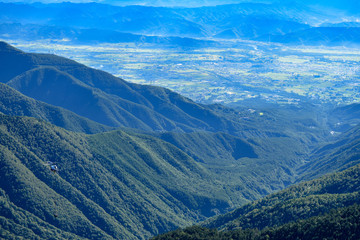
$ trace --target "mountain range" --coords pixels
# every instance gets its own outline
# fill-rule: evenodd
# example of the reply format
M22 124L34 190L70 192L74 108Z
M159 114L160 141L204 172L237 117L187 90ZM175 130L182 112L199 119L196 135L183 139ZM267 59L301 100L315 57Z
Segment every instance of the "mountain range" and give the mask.
M76 44L83 43L91 44L98 43L134 42L143 43L155 43L164 46L176 46L189 48L212 46L217 41L233 39L279 42L289 44L321 45L325 44L340 45L347 43L358 44L359 40L357 36L358 26L353 24L349 26L349 22L356 22L360 13L353 10L357 3L353 2L341 5L335 1L331 3L292 1L266 1L262 2L243 2L224 5L197 7L169 7L133 5L125 6L118 6L96 3L55 3L51 4L33 3L0 3L0 36L4 39L37 39L66 40Z
M0 55L1 70L4 72L2 80L8 86L2 86L16 96L11 101L5 96L4 102L13 101L12 108L7 110L6 114L24 115L25 110L20 111L18 106L22 99L34 99L25 106L40 105L46 105L38 101L55 106L60 115L65 115L65 109L74 112L70 120L49 119L47 111L42 112L38 109L34 113L26 116L40 117L68 130L76 130L88 133L96 133L103 129L119 127L136 129L163 139L175 145L201 162L208 162L207 168L221 167L234 173L231 178L240 184L243 178L249 178L251 182L259 182L266 179L276 180L278 184L270 187L264 184L250 194L250 199L260 196L272 188L280 189L290 181L294 173L286 169L300 163L301 155L305 155L308 150L307 143L319 141L327 137L324 126L314 123L314 128L307 127L308 123L316 115L310 115L304 118L278 121L284 117L274 115L270 113L266 116L261 116L246 109L236 110L219 105L205 105L196 103L178 94L164 88L129 83L105 72L89 68L74 61L52 55L25 53L10 46L1 42ZM264 159L272 160L276 166L281 167L276 175L267 173L254 179L246 171L246 164L256 164L264 172L266 167L261 164ZM280 124L288 124L296 121L295 128L302 129L300 134L294 134L294 127L282 128ZM278 160L279 149L274 146L284 146L288 150L287 155ZM246 161L237 169L232 166L240 157L248 157L250 161ZM83 121L80 117L89 119L84 126L77 126L76 122ZM194 134L196 130L202 132ZM165 133L171 131L171 135Z
M49 54L26 53L0 41L0 70L1 74L0 95L0 148L1 238L10 239L16 237L54 239L145 239L164 232L190 225L222 213L233 212L205 222L208 226L227 229L232 231L246 220L250 229L279 225L302 219L306 221L321 214L327 214L332 209L347 207L356 202L358 191L356 186L359 159L357 154L358 124L357 104L327 109L311 103L285 108L250 109L246 107L232 108L216 104L208 105L200 104L167 89L131 83L102 71L94 69L65 58ZM269 216L282 220L277 208L284 209L291 205L296 209L301 204L306 204L301 215L297 215L289 207L289 220L268 225L264 219ZM319 202L319 207L310 212L306 200ZM56 164L59 168L58 174L50 171L50 164ZM310 180L278 193L274 193L298 182ZM334 173L319 180L311 180L329 173ZM333 128L337 131L336 135L329 133ZM276 194L254 202L271 193ZM348 182L348 188L342 188L344 182ZM260 210L264 210L263 215L256 215ZM257 216L264 220L259 222Z
M323 105L309 100L290 105L251 103L252 99L230 106L201 104L165 88L132 83L103 71L91 68L72 60L51 54L26 53L0 40L0 239L7 239L157 239L357 239L359 235L359 168L360 103L343 106ZM264 0L255 1L235 0L224 1L212 0L194 2L190 1L140 1L134 0L118 1L106 0L99 3L87 1L54 3L45 0L40 2L30 1L15 3L11 1L0 2L0 39L30 41L47 40L48 44L63 42L70 44L127 43L156 45L184 50L206 47L231 46L239 40L270 42L293 45L355 46L359 43L359 1L324 0L286 1ZM55 164L59 171L51 170Z
M148 130L155 130L159 131L179 129L185 131L195 128L214 131L220 128L227 128L232 131L236 126L231 120L225 121L208 107L194 102L168 90L158 87L144 86L130 83L104 72L90 68L70 60L52 55L38 54L26 54L1 42L0 51L1 69L4 73L1 81L28 96L50 104L66 108L80 115L109 126L118 127L122 126Z

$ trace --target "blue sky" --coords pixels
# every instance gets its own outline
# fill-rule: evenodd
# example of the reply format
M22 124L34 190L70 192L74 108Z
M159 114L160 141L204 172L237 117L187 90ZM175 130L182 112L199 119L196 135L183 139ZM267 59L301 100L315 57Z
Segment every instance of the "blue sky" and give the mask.
M227 4L231 3L250 2L289 2L297 1L301 3L312 5L319 5L333 7L337 8L350 10L350 12L360 13L360 0L0 0L0 2L20 2L31 3L35 2L50 3L70 2L77 3L81 3L92 2L109 4L122 6L127 5L135 5L158 6L183 6L187 7L198 6L206 6Z
M125 5L133 3L139 4L150 5L160 5L164 4L169 5L181 5L185 3L183 2L191 2L195 4L205 5L213 3L220 4L218 3L224 4L228 3L245 2L260 2L265 0L0 0L0 2L20 2L31 3L35 2L50 3L71 2L76 3L85 3L90 2L105 3L117 5Z

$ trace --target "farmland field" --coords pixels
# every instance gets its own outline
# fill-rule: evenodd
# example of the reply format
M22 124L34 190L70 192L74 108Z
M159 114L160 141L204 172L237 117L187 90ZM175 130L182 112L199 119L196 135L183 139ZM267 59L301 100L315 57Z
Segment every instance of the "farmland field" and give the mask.
M301 101L328 102L338 104L358 102L360 98L360 50L340 47L335 48L307 47L302 46L292 47L282 45L251 42L226 42L221 47L185 50L176 48L163 48L157 45L113 44L85 45L69 45L64 42L56 42L39 41L37 42L10 42L15 46L25 51L51 53L67 57L92 67L106 71L133 83L157 85L171 89L197 101L205 103L232 103L251 98L258 98L271 102L290 104L296 104Z

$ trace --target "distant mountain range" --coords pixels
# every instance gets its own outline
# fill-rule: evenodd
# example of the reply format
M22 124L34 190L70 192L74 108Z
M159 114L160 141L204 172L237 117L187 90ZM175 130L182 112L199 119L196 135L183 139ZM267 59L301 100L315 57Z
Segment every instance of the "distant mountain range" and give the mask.
M334 2L330 3L318 3L294 1L291 3L286 2L244 3L193 8L174 8L142 6L116 6L94 3L77 4L73 3L41 4L0 3L0 37L4 39L48 39L56 40L67 39L74 43L135 42L160 44L166 46L195 47L205 47L215 43L212 39L219 41L223 39L240 39L277 42L284 43L314 45L341 45L349 43L358 44L358 27L356 20L359 13L355 13L351 10L358 3L350 3L346 5L341 5ZM348 19L343 21L339 19Z
M28 24L24 25L17 23L4 23L0 25L0 32L2 32L4 37L8 39L20 39L28 41L35 40L46 40L63 41L67 42L70 41L75 44L88 43L86 44L107 43L125 43L146 44L144 43L153 44L158 44L164 46L174 46L182 48L193 48L217 46L218 45L215 41L209 40L198 40L193 38L183 37L173 37L171 36L167 37L149 36L109 30L99 29L79 29L67 27L62 27L46 26L34 24Z
M258 40L266 41L267 38L271 42L277 42L286 44L309 45L337 46L349 46L356 45L360 43L360 27L318 27L281 35L270 35L265 37L263 36Z

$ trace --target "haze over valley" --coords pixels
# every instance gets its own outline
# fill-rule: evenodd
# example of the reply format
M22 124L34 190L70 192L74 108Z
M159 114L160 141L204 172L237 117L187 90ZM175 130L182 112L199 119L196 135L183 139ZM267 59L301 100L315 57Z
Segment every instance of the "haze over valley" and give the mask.
M59 3L50 5L40 4L17 4L3 3L3 12L1 16L0 35L5 40L26 51L58 54L78 61L92 67L103 70L132 82L167 87L199 102L208 103L232 103L251 98L257 98L270 102L284 102L295 103L303 99L340 104L358 102L358 69L359 19L359 12L354 11L357 3L353 2L343 5L336 1L328 2L294 1L293 4L288 2L256 1L250 3L240 1L236 4L193 8L175 7L168 8L137 6L132 6L130 1L128 6L114 6L101 3ZM210 4L217 1L206 1Z
M0 239L142 239L295 239L328 238L355 239L359 234L359 204L360 42L360 7L358 1L248 1L244 0L164 1L49 1L0 1Z

